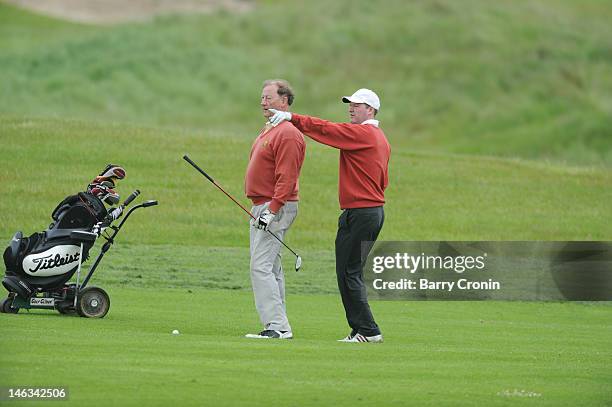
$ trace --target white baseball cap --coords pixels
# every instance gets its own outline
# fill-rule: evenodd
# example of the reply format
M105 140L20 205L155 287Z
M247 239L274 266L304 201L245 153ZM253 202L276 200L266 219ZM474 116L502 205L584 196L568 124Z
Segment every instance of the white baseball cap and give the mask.
M349 96L345 96L341 98L344 103L364 103L372 107L378 111L380 108L380 102L379 98L376 93L369 89L363 88L353 93L353 95Z

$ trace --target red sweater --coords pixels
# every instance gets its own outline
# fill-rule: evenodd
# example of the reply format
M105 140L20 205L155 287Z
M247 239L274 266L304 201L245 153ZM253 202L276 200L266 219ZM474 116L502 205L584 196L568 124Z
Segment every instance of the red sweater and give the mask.
M339 200L341 209L382 206L385 202L384 192L388 184L388 164L390 156L390 146L382 130L371 124L334 123L313 117L296 114L292 114L292 123L302 132L316 141L340 149L339 186Z
M286 122L270 129L265 128L253 142L245 178L245 192L248 198L252 200L253 204L258 205L271 201L269 208L271 212L276 213L288 201L298 201L298 179L300 170L304 160L306 146L303 135L290 123Z

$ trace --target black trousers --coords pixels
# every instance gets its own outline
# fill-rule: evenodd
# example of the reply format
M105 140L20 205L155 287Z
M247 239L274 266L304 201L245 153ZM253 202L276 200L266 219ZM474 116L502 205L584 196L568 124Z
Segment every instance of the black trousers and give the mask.
M339 218L337 235L335 243L336 265L337 280L348 323L354 333L359 333L366 336L380 335L380 330L373 317L367 299L367 293L363 278L363 268L368 254L384 223L384 211L382 206L378 207L345 209Z

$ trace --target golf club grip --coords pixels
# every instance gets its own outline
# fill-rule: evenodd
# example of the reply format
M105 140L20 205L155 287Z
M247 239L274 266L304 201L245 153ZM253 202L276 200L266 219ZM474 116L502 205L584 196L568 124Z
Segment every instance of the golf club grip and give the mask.
M140 194L140 192L139 190L135 190L135 191L131 193L125 201L122 206L126 207L127 206Z
M186 155L184 155L183 158L195 168L211 182L214 184L215 183L213 179L204 171L195 163Z

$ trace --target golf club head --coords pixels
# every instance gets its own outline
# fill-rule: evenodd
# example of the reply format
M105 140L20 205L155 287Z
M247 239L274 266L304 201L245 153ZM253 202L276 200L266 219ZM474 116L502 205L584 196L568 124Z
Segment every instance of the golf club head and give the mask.
M298 255L296 259L295 269L297 273L299 271L302 265L302 260L301 256Z

